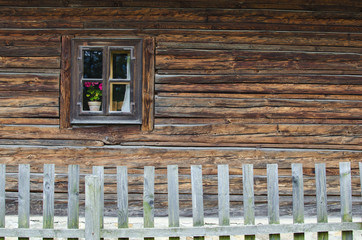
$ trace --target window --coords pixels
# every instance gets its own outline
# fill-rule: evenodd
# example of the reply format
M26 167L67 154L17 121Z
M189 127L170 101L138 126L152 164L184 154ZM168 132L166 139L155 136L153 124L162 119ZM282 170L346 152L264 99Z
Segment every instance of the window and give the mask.
M142 39L125 39L121 40L105 39L73 39L72 44L72 67L70 115L70 122L73 124L142 124L142 103L143 49L143 43Z

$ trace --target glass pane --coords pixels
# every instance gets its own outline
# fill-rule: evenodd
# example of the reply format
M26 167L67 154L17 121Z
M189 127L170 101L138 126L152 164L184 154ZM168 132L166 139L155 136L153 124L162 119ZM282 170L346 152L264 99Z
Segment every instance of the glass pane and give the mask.
M103 55L101 50L87 50L83 51L83 77L86 78L102 78L102 55Z
M102 82L90 82L84 81L83 84L83 111L101 111L102 95Z
M111 72L112 72L111 77L113 79L127 79L128 66L129 62L129 52L125 51L112 51L111 56L111 63L112 61Z
M112 83L111 86L111 102L110 111L130 112L130 84L128 83Z

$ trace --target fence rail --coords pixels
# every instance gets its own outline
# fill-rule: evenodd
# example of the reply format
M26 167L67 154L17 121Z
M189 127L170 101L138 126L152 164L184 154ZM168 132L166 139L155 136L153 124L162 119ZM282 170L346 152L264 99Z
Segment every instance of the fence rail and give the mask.
M19 165L18 184L18 228L5 228L5 201L6 165L0 164L0 237L12 237L27 238L31 237L52 238L83 238L87 239L114 238L133 238L176 237L193 236L197 239L201 239L205 236L220 236L220 239L227 239L233 235L245 235L245 239L255 239L256 234L269 234L269 239L280 239L280 233L294 233L294 239L305 239L304 232L318 232L318 239L328 239L328 231L342 231L342 239L353 239L353 230L362 230L362 221L353 222L352 215L352 199L351 166L349 162L343 162L339 164L341 223L328 223L326 168L324 164L316 164L315 169L317 223L304 223L304 200L303 169L301 164L292 164L293 212L293 224L280 224L279 206L278 164L267 164L268 224L260 225L255 225L254 181L253 166L249 164L242 165L243 174L242 178L243 190L244 225L230 226L229 167L225 165L218 165L218 209L219 221L217 226L204 226L203 195L203 182L202 169L200 165L191 166L192 208L193 216L193 227L180 227L179 206L179 199L178 166L173 165L167 167L168 200L168 213L169 226L162 228L155 228L154 209L155 196L154 191L155 167L144 167L144 185L143 196L144 228L128 228L128 174L127 167L123 166L117 167L117 203L118 229L105 229L103 221L104 203L104 167L93 167L93 173L85 176L85 228L79 230L79 165L70 165L68 169L68 224L61 229L54 229L54 192L55 166L51 164L44 165L43 188L43 229L35 229L29 228L30 208L30 166L25 164ZM359 179L362 184L362 163L359 163Z

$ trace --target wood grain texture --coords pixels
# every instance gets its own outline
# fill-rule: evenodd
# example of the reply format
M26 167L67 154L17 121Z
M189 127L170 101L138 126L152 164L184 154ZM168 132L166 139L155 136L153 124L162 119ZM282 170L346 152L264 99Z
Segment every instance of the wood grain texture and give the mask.
M338 165L340 165L340 180L341 202L341 221L344 222L351 222L352 220L352 192L351 194L352 189L351 184L351 167L349 162L342 162ZM342 239L345 240L352 240L353 238L353 232L351 231L343 231L342 234Z
M30 165L28 164L21 164L20 166L19 164L18 187L18 228L29 228L30 222ZM19 240L28 240L28 238L19 238Z
M68 206L67 210L68 210L67 214L68 216L67 221L67 225L68 229L78 229L79 227L79 196L80 174L79 165L69 165L68 168ZM67 240L78 240L75 238L70 238Z
M67 35L62 37L61 56L61 63L60 86L60 128L70 128L70 102L71 70L70 72L71 66L71 42L72 36Z
M143 75L142 98L142 131L152 131L154 126L154 95L155 69L154 64L155 66L155 40L152 38L145 38L143 45Z
M6 210L5 206L6 197L5 192L6 174L6 165L4 164L0 164L0 228L4 228L5 226L5 214ZM4 240L4 238L1 239Z
M254 176L253 165L251 164L243 164L242 169L243 167L243 196L244 218L244 224L247 225L254 225L255 223L255 209L254 188ZM244 240L255 240L256 235L246 235Z
M317 207L316 205L317 213L317 222L320 223L324 223L328 222L327 201L327 195L326 174L326 165L324 164L316 164L315 168L316 188L316 201ZM318 240L327 239L328 239L328 232L318 232Z
M86 197L85 206L85 238L95 240L100 239L101 222L100 221L101 217L100 212L100 207L101 203L99 202L101 198L101 187L100 180L98 176L90 175L92 176L86 176L85 183L85 193Z

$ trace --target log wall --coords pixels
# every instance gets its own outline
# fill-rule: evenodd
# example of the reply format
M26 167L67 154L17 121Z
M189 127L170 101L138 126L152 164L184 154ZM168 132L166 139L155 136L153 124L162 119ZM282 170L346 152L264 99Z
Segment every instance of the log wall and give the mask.
M339 161L351 161L353 170L357 168L362 155L362 13L362 3L356 0L282 1L265 0L247 1L178 1L139 1L84 1L80 0L58 1L14 1L0 0L0 161L7 164L30 163L37 165L52 162L62 165L72 164L113 166L124 164L136 170L146 165L155 165L162 168L171 163L187 167L191 164L202 164L206 166L222 163L230 163L233 174L240 174L242 163L253 163L256 168L265 168L266 163L278 163L284 173L289 174L290 163L301 162L309 167L306 174L313 174L314 162L324 162L328 164L330 175L335 175ZM64 111L61 102L62 53L62 41L66 37L151 37L155 40L154 131L142 131L140 126L122 126L60 127Z

